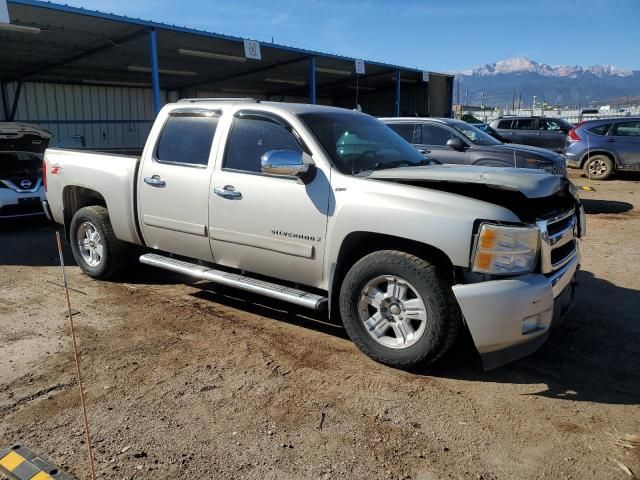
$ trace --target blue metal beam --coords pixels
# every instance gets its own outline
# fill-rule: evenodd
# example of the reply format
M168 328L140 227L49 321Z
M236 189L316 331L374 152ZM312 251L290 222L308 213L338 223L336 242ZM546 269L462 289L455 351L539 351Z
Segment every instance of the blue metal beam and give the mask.
M22 80L18 81L14 97L12 108L8 119L10 122L14 121L15 116L17 111L18 103L20 96L23 84Z
M4 117L7 121L9 118L10 114L8 102L8 98L6 90L6 83L1 81L0 86L0 94L2 98Z
M398 69L396 72L396 76L395 97L395 116L398 117L400 116L400 110L401 88L401 71Z
M244 42L244 38L226 35L163 23L131 18L126 16L107 13L99 11L44 1L36 0L7 0L7 4L23 5L51 10L55 11L81 15L148 27L149 28L160 29L218 39L228 40L240 42ZM308 55L315 55L321 57L347 61L353 63L355 58L332 54L319 52L298 48L275 44L261 44L262 48L271 48L282 51L296 52ZM413 72L420 73L422 70L383 63L371 61L366 61L367 65L370 65L395 69L400 68L406 72Z
M20 78L25 79L30 76L37 75L54 68L59 67L67 67L69 64L93 55L112 48L116 45L121 45L144 35L148 32L145 28L136 32L130 34L110 41L102 45L77 53L77 49L72 55L59 59L57 59L48 64L40 65L37 68L22 72L17 75Z
M160 110L161 105L159 75L156 32L153 27L150 31L150 58L152 83L153 97L154 110L157 115Z
M316 60L315 56L311 56L310 59L309 83L309 96L311 104L316 104Z

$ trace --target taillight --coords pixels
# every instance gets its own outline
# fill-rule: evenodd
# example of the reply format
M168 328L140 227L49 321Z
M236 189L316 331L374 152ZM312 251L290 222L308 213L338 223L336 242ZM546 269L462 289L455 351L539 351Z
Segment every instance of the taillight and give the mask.
M572 129L568 132L568 137L573 141L580 141L581 139L577 133L576 130L577 127Z
M46 162L43 158L42 165L42 181L45 191L47 191L46 171L47 165L46 167Z

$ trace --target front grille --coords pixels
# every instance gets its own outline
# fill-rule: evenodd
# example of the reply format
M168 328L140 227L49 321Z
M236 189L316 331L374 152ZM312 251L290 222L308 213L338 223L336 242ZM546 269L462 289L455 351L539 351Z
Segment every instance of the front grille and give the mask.
M567 172L565 162L555 162L551 168L549 173L556 175L560 175L564 177L568 176L567 175Z
M542 272L545 274L550 274L560 269L573 260L578 254L578 246L576 241L578 220L574 209L573 209L551 217L540 219L537 223L541 233L541 260Z

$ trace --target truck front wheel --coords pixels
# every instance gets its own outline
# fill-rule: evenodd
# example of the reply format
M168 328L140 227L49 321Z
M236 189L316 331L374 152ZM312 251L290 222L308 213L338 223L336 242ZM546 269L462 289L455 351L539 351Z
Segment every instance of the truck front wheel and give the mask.
M120 271L126 263L127 255L127 244L117 239L111 225L107 209L101 206L89 206L80 209L76 212L71 221L69 238L75 261L86 274L93 278L100 279L108 279Z
M385 250L367 255L354 264L345 276L340 292L340 312L346 331L354 343L366 354L375 360L393 367L408 369L432 363L446 352L455 340L461 321L461 315L448 282L437 266L416 256L399 251Z

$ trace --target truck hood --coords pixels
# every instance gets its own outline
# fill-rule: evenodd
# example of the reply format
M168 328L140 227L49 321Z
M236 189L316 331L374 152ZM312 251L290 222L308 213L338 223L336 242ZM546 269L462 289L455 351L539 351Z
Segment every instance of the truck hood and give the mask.
M563 157L557 153L551 151L547 149L538 147L520 144L502 144L493 146L491 148L501 151L506 150L508 153L513 154L513 149L519 155L525 157L533 157L542 158L551 161L563 161ZM482 148L481 146L476 148Z
M562 176L548 174L542 170L532 169L502 168L474 166L442 165L435 165L431 166L403 167L367 172L364 176L369 179L415 184L429 183L464 184L482 185L494 189L518 192L530 199L548 197L566 188L568 181Z

